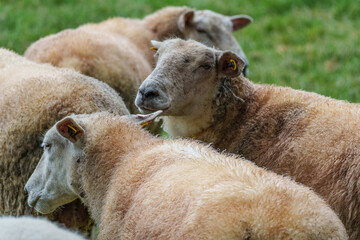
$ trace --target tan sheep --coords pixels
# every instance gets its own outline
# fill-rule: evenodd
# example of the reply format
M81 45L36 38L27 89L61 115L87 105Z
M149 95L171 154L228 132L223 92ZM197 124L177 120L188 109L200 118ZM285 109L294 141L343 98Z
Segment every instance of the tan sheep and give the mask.
M25 53L26 57L37 62L47 62L59 67L73 68L86 75L94 77L107 83L120 93L131 112L137 111L134 102L137 90L141 83L151 72L155 63L153 57L154 53L151 49L150 40L155 39L161 40L165 38L177 36L185 39L190 38L205 42L209 45L225 50L233 50L246 59L245 55L231 32L244 27L251 22L251 18L244 15L228 17L207 10L201 11L196 11L186 7L167 7L149 16L142 20L122 18L113 18L100 23L83 25L76 29L66 30L39 40L31 45Z
M43 141L44 153L36 169L25 186L29 193L28 204L44 214L50 212L58 206L69 202L78 196L89 209L96 223L100 225L98 240L127 239L347 239L346 231L340 220L327 204L311 190L289 179L263 169L244 159L219 153L207 146L186 140L165 140L154 137L129 120L129 116L117 116L107 113L95 113L88 115L72 115L61 120L46 133ZM141 123L146 122L157 115L161 111L135 120Z
M185 136L214 144L216 148L241 155L261 166L281 174L290 176L295 180L312 188L325 199L340 216L346 227L351 239L360 239L360 131L360 105L332 99L316 94L283 87L255 84L240 75L243 61L233 53L215 50L193 41L172 40L161 43L153 42L158 49L158 64L152 74L142 83L137 98L137 104L144 112L164 109L164 129L172 136ZM143 95L147 90L158 91L158 97L149 98ZM184 58L191 59L190 63L182 63Z
M32 210L27 205L26 201L27 195L23 189L27 180L33 171L41 156L41 139L46 130L60 119L72 113L90 113L100 111L108 111L118 114L129 114L122 100L114 90L104 83L92 78L84 76L70 69L59 69L47 64L40 64L32 62L6 49L0 49L0 161L0 215L16 215L31 214ZM78 227L88 220L88 216L83 206L78 200L77 204L72 204L57 212L49 218L64 222L67 226Z

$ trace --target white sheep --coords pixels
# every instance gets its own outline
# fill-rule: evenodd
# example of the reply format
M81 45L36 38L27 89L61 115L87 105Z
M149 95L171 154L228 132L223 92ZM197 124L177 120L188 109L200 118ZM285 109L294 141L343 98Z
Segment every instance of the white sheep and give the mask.
M324 201L308 188L298 184L291 180L260 168L241 158L219 153L207 146L186 140L164 140L151 135L129 119L137 121L142 124L155 117L160 111L152 115L138 116L117 116L107 113L96 113L88 115L72 115L61 120L46 133L43 141L44 153L36 169L26 184L26 188L29 193L28 204L43 213L49 213L59 206L78 198L88 207L94 220L100 226L98 240L127 239L347 239L345 228L337 216Z
M78 73L69 69L60 69L47 64L40 64L32 62L8 50L0 48L0 160L0 215L23 215L32 213L32 209L28 207L26 202L27 196L23 189L27 180L35 168L41 156L41 139L46 130L60 119L72 113L90 113L100 111L108 111L118 114L129 114L122 100L114 90L104 83ZM88 215L81 203L78 201L58 211L48 218L63 222L67 226L76 228L84 225L89 220Z
M45 218L36 218L28 216L19 217L1 216L0 219L0 240L86 240L78 234L75 233L60 227Z
M167 7L156 12L143 19L113 18L99 23L83 25L76 29L69 29L43 38L32 44L25 52L25 57L36 62L47 62L59 67L73 68L82 73L108 83L113 88L120 93L131 112L135 112L134 100L137 90L141 83L151 72L155 63L151 46L150 39L156 39L161 40L165 38L177 36L187 39L191 38L208 44L224 50L233 50L246 59L245 54L231 33L244 27L252 21L250 17L243 15L229 17L206 10L199 11L184 7Z
M297 181L310 187L327 200L330 205L339 215L346 227L351 239L360 239L360 181L360 105L337 100L312 93L281 87L252 83L240 74L244 63L237 55L231 52L214 50L194 41L185 41L177 39L163 42L154 42L154 46L158 49L158 63L151 75L142 83L137 98L137 104L143 112L164 110L164 129L172 136L185 136L213 144L216 148L241 155L260 166L278 173L290 176ZM183 62L185 58L192 59L189 63ZM151 97L146 98L144 91Z

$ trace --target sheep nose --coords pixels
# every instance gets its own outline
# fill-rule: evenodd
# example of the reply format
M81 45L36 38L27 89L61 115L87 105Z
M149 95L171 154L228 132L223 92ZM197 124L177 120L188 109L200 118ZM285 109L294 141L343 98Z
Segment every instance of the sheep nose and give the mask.
M25 193L29 193L28 187L27 183L24 187L24 189Z
M142 98L145 99L151 99L159 96L159 91L154 88L150 87L143 89L139 89L139 92Z

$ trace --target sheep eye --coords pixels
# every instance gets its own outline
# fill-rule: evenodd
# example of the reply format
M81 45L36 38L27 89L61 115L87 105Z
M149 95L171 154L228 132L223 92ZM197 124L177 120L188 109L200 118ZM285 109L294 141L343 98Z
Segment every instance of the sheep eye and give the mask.
M199 33L203 33L207 34L207 32L203 29L197 29L195 30Z
M203 64L205 65L201 65L200 67L206 70L212 69L210 68L213 67L209 64Z
M49 150L51 148L51 144L45 143L43 145L44 150Z
M213 41L213 38L210 33L209 34L206 30L202 29L196 29L197 32L203 37L207 38L207 41Z

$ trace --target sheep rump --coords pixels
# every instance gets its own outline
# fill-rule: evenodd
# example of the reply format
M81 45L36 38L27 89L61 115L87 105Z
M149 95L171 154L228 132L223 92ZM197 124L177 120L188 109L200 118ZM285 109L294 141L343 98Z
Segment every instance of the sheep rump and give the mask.
M73 70L56 68L46 64L40 64L34 63L6 49L0 49L0 124L0 215L16 215L35 214L26 201L27 195L23 189L26 182L35 168L42 154L41 139L46 130L58 120L72 113L90 113L100 111L108 111L118 114L129 114L122 100L117 93L104 83L100 82L95 79L81 75ZM66 225L76 228L88 223L88 215L81 203L78 201L56 212L50 218L62 222Z

